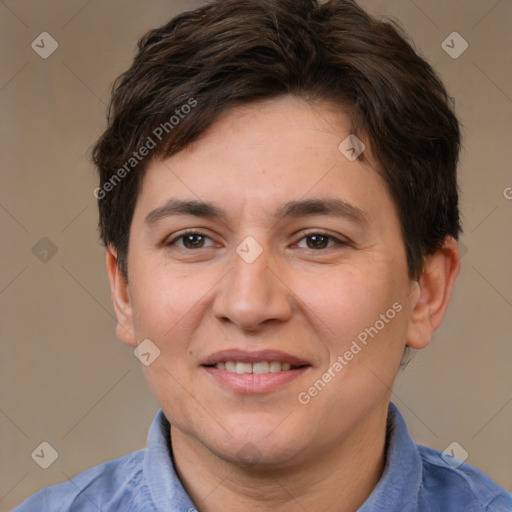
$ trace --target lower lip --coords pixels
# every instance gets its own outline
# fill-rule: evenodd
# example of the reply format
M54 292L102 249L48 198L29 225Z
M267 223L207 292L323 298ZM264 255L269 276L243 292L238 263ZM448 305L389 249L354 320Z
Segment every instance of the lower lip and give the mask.
M238 393L247 394L268 393L276 390L280 387L289 382L300 377L312 367L308 366L297 369L264 374L239 374L218 369L214 367L203 367L208 373L222 385Z

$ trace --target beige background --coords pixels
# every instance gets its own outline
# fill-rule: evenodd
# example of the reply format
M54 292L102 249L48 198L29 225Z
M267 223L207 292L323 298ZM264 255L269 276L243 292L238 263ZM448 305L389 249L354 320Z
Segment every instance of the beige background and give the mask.
M131 62L136 40L150 27L158 26L177 13L201 4L197 1L6 0L0 3L1 64L0 68L1 150L0 218L1 234L0 304L2 323L0 370L0 511L7 511L41 487L68 479L87 468L145 446L147 431L158 406L149 391L132 351L115 338L113 314L104 266L104 252L96 237L97 211L92 191L97 184L87 150L102 130L110 84ZM434 0L361 2L375 15L391 14L399 20L420 51L437 69L455 99L465 136L460 173L465 255L448 315L428 350L421 352L397 381L392 399L404 414L415 441L442 450L455 440L469 453L468 462L484 471L505 488L512 491L512 382L510 369L512 358L512 203L503 192L512 185L510 142L512 121L511 2L507 0ZM43 31L49 32L60 46L48 59L42 59L31 47L31 42ZM44 440L58 451L58 459L46 470L39 468L30 454ZM440 45L453 30L461 34L470 46L458 59L451 58ZM51 240L58 252L47 254L48 262L39 261L47 242L33 248L43 236Z

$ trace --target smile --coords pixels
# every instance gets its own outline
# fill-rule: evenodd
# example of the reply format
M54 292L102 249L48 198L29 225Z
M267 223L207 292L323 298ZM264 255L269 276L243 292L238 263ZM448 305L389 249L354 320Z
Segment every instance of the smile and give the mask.
M237 361L220 361L215 366L216 369L238 374L257 374L261 375L264 374L281 372L299 368L301 366L293 366L289 363L283 363L279 361L262 361L253 363Z
M306 359L299 356L276 350L264 350L250 351L233 348L219 351L209 355L201 360L200 365L218 386L242 394L259 394L268 393L279 390L286 384L298 378L313 369L312 364Z

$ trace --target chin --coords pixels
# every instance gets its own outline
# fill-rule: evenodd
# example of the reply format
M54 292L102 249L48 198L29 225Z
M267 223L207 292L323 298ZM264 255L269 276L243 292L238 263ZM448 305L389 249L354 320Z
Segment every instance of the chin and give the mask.
M304 428L291 422L287 426L283 426L288 420L282 420L285 416L273 419L271 428L269 422L253 421L249 418L241 419L235 423L231 422L224 431L220 426L217 432L208 432L204 437L204 431L201 441L213 454L227 462L243 467L254 469L258 467L265 468L285 467L292 464L306 448L312 446L302 436L298 438L297 433L304 432Z
M250 469L252 471L260 469L263 471L267 471L271 469L279 469L293 465L293 461L297 458L298 454L297 446L290 440L289 446L277 446L273 443L257 442L246 440L247 441L237 442L228 447L222 446L210 447L210 450L218 457L238 467Z

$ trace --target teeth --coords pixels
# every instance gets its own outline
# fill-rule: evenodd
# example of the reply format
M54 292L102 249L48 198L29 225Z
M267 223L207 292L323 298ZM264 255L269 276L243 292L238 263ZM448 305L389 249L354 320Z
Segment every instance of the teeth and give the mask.
M264 374L269 373L270 366L268 362L259 362L257 363L253 363L252 368L252 373L257 374Z
M248 373L248 374L252 373L253 368L251 363L248 363L236 362L236 373L239 374L243 374Z
M218 369L227 371L232 373L243 374L262 374L273 373L281 371L287 371L291 369L291 365L288 363L282 363L278 361L272 361L270 362L264 361L253 363L248 363L232 361L218 362L215 367Z
M274 361L270 363L270 372L272 372L272 373L281 371L281 363L277 361Z

